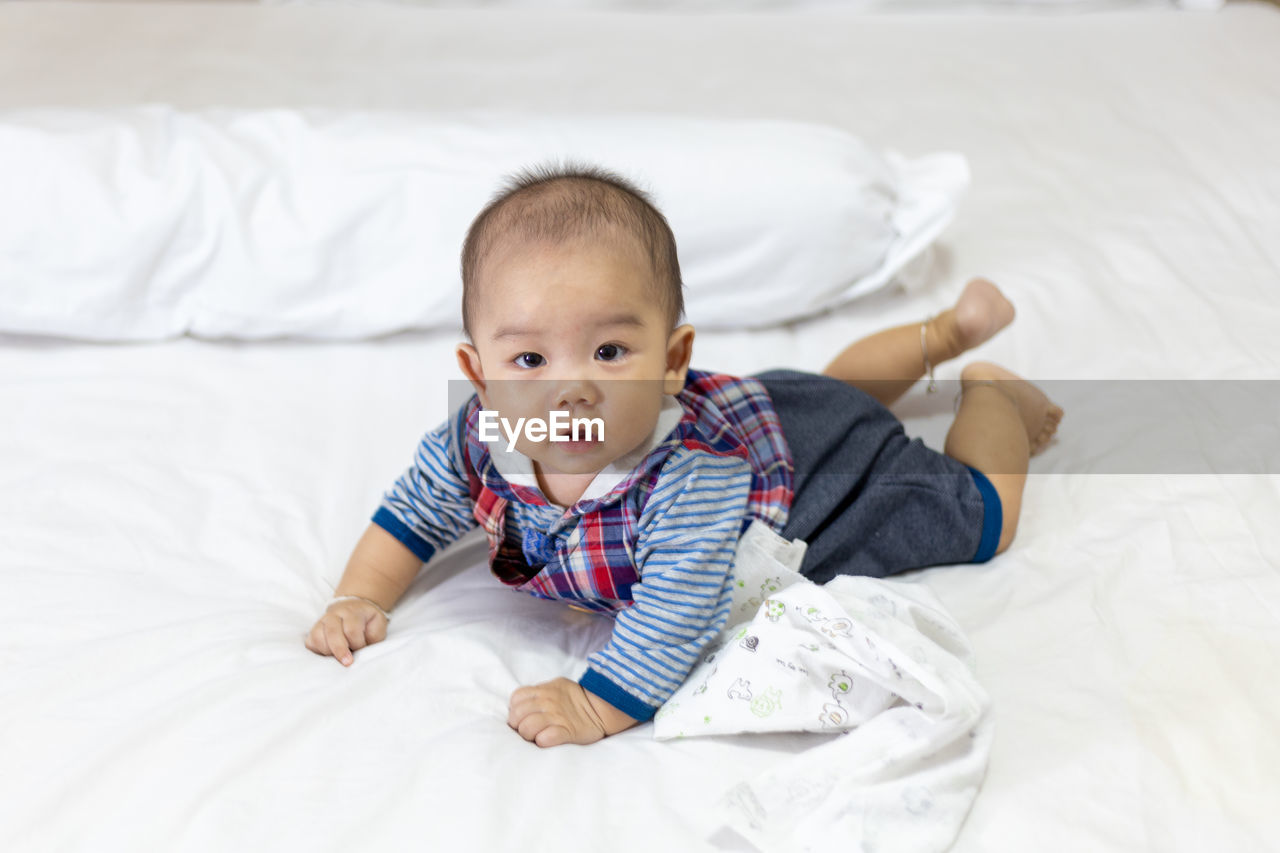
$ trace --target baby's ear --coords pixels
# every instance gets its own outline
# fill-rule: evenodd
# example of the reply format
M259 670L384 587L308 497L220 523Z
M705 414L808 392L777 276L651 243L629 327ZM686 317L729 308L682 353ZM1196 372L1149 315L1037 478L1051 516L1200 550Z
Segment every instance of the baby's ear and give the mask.
M459 367L463 373L472 384L484 408L489 408L483 371L479 353L471 343L460 343L456 348L455 353Z
M693 325L685 324L674 329L668 338L663 390L665 394L676 395L683 390L692 354L692 346L695 334Z

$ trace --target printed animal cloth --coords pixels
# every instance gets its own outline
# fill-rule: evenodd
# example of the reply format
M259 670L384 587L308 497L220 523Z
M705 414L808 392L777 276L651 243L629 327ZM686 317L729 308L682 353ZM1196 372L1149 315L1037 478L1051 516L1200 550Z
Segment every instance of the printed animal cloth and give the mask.
M745 780L723 796L716 819L765 851L828 850L836 837L842 850L946 850L954 841L985 775L992 734L988 697L974 676L969 642L926 587L912 583L843 575L820 587L794 572L804 554L804 542L788 542L762 524L753 524L741 540L735 560L735 596L730 622L654 720L656 739L755 732L806 731L837 734L751 780Z

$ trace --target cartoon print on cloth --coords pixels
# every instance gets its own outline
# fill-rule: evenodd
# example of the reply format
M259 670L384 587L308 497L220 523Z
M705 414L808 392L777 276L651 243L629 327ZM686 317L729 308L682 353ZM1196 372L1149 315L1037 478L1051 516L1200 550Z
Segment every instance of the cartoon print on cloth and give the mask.
M807 620L817 626L822 633L829 637L850 637L853 625L853 621L844 616L830 617L823 614L821 610L815 607L809 607L804 609L804 615Z
M758 717L766 717L771 715L780 708L781 700L781 691L774 687L770 687L750 702L750 711Z
M852 692L854 684L853 677L846 672L841 671L830 676L828 686L835 701L824 703L819 719L821 725L825 728L845 729L849 726L850 716L849 711L842 706L842 700Z
M849 618L839 618L827 619L819 626L822 633L830 637L850 637L853 625Z
M766 617L772 622L777 623L782 617L785 612L785 603L772 598L766 600L764 604Z
M716 719L715 732L723 734L762 730L760 719L777 720L776 731L848 729L878 714L899 701L920 701L913 695L905 696L888 688L892 676L883 642L855 631L854 620L838 614L838 605L827 597L818 608L808 602L826 595L822 589L806 582L792 585L775 594L774 600L783 605L783 613L775 623L766 608L761 608L754 620L733 633L731 641L717 653L714 665L700 663L675 695L707 702L718 689L731 706L705 708ZM783 713L772 703L748 707L740 701L785 695L791 696ZM687 714L695 711L686 702Z
M700 695L706 692L710 680L715 674L718 668L712 670L702 682L698 688L694 690L694 695Z
M726 791L705 834L711 838L726 825L762 850L828 850L831 838L874 839L876 848L945 851L954 841L984 776L992 735L987 696L974 677L971 650L964 636L923 583L841 576L820 588L792 571L803 555L803 543L788 543L763 525L752 525L740 540L735 560L735 600L715 651L704 657L654 720L655 738L783 731L842 732ZM751 594L764 585L779 587L760 599Z
M848 711L838 704L829 702L823 705L822 712L819 717L820 724L825 728L844 729L848 727L850 717Z
M747 599L747 603L754 609L758 609L767 598L782 589L782 582L781 577L766 578L759 586L760 593L759 597L754 597Z

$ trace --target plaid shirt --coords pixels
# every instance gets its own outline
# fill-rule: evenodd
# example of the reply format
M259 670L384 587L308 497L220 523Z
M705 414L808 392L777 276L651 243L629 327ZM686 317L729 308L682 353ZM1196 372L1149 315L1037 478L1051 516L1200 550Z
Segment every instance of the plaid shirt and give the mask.
M387 493L373 520L425 560L477 523L487 534L491 569L504 584L542 598L564 600L580 608L613 613L618 621L609 645L590 656L582 685L637 719L648 719L681 683L707 642L720 631L728 615L732 561L739 534L757 517L778 532L784 527L792 497L792 465L789 451L765 388L755 380L691 371L677 400L684 411L677 425L651 449L634 469L604 494L581 500L565 512L550 504L536 486L511 483L499 473L487 445L478 439L479 402L474 396L448 422L422 439L415 463Z

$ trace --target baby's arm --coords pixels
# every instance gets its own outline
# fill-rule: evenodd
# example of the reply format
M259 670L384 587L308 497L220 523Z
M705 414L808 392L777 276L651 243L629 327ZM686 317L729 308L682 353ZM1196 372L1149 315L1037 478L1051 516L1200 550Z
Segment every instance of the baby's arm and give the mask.
M332 655L346 666L353 662L352 651L386 639L388 612L401 598L424 563L475 525L468 483L459 446L472 404L462 407L453 418L422 437L414 462L387 492L370 525L357 544L334 595L353 597L332 602L305 639L307 648L319 654Z
M355 547L334 597L355 596L331 604L309 633L306 643L308 649L322 655L332 655L345 666L354 662L351 652L385 639L387 627L386 613L398 602L421 568L422 560L378 524L370 524Z
M631 587L633 605L618 614L611 642L588 658L588 671L577 684L562 678L513 692L508 723L523 736L543 747L565 743L590 743L649 719L683 681L708 642L719 632L727 618L731 596L731 566L751 487L751 469L744 459L682 449L669 459L641 515L635 554L643 580Z

